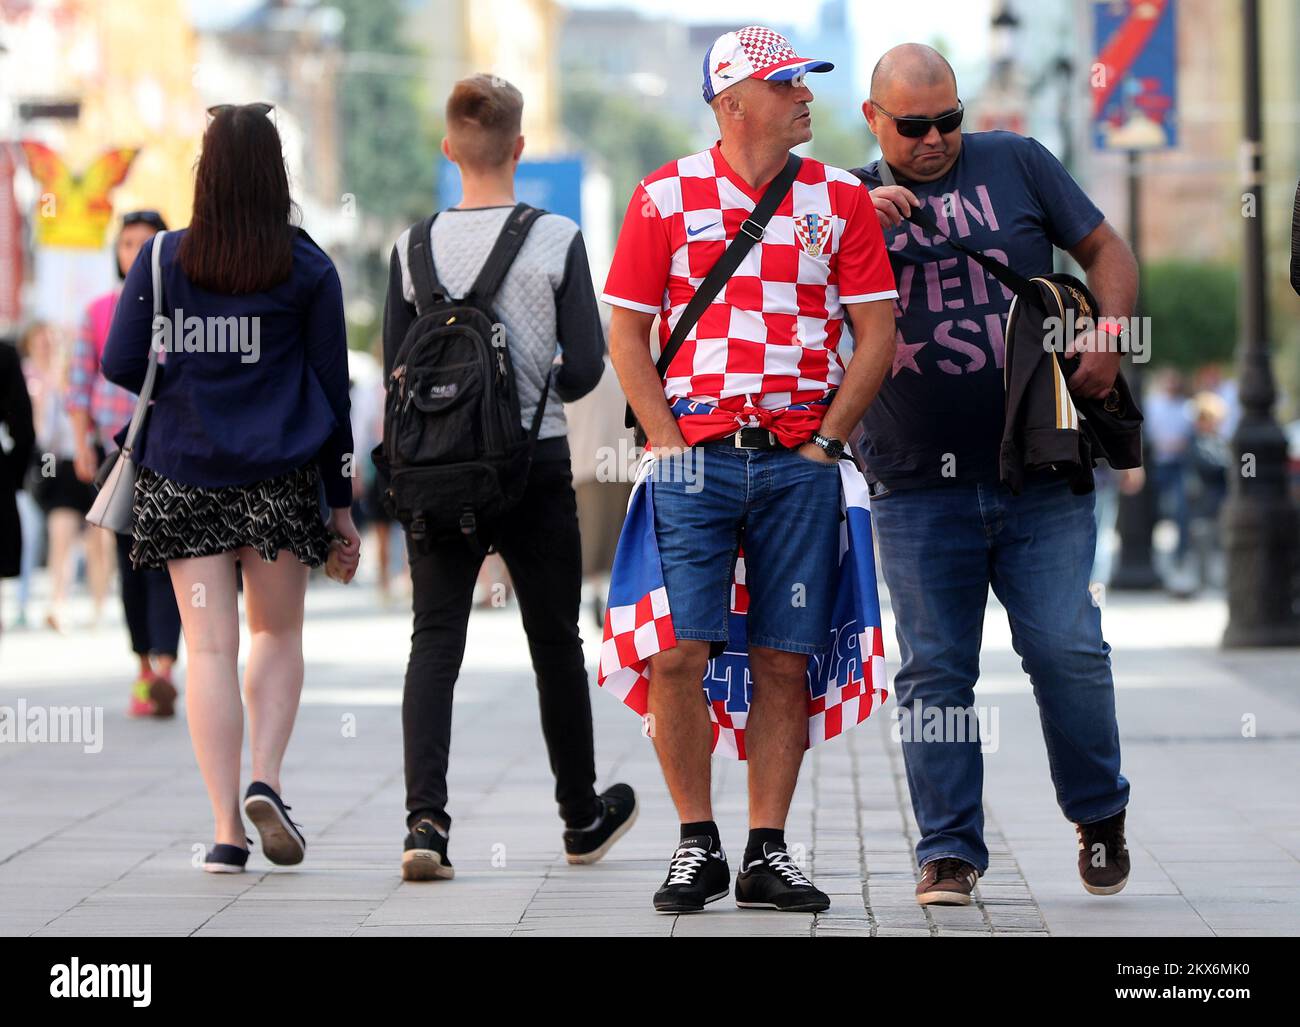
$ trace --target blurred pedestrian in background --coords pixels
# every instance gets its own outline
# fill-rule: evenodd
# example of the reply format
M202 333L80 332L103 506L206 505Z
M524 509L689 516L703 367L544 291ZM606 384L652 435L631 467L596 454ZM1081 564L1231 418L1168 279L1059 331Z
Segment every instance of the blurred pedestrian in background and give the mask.
M585 397L565 405L582 548L583 578L589 594L594 622L598 630L603 630L608 579L632 489L637 456L633 429L624 427L625 397L606 355L606 368L595 389Z
M1144 427L1152 455L1150 482L1156 493L1160 516L1173 522L1176 532L1172 566L1166 572L1166 582L1174 592L1186 592L1186 559L1190 542L1190 522L1187 489L1190 455L1194 426L1185 377L1176 369L1165 369L1157 374L1145 401Z
M381 606L388 606L393 600L393 559L402 554L401 535L397 535L396 553L391 543L393 519L383 505L379 477L371 451L382 441L385 387L382 365L382 336L377 336L370 352L350 351L352 421L355 451L358 455L359 472L353 480L354 516L359 533L373 532L375 558L369 562L376 572L376 586Z
M48 542L49 602L44 624L56 631L63 630L63 604L71 580L76 574L76 553L79 541L85 558L86 576L93 604L93 623L99 622L111 572L111 551L98 543L98 533L92 536L83 519L95 499L91 485L78 477L75 466L76 432L70 413L70 362L59 334L49 323L35 321L22 335L18 349L26 359L25 367L33 407L37 442L31 482L32 492L45 517Z
M17 350L7 342L0 342L0 579L16 577L20 572L23 538L15 496L23 486L35 440L31 403Z
M152 248L161 245L162 310L172 332L183 309L186 345L172 348L159 366L152 411L133 453L138 471L131 559L137 567L168 567L180 611L187 649L187 707L190 732L215 816L215 842L203 866L210 872L241 872L249 856L238 798L243 719L238 671L239 627L235 563L240 565L251 642L243 682L249 708L253 780L242 803L271 863L298 864L307 844L280 797L280 774L303 685L302 625L309 568L337 558L347 579L355 572L360 543L351 518L353 445L349 416L347 350L340 280L329 257L291 220L293 209L280 139L268 103L212 107L197 171L191 226L147 241L127 276L102 358L107 379L137 392L147 377L153 322ZM319 504L322 486L330 511L328 530ZM231 323L242 339L239 346L227 346ZM198 325L198 347L191 346L191 325Z
M88 550L106 546L118 569L122 605L132 650L138 661L137 676L130 689L128 714L132 716L174 716L177 693L172 677L180 637L180 617L169 576L163 568L135 568L130 559L132 536L87 524L85 533ZM108 451L114 449L113 435L131 420L136 398L125 389L108 381L102 374L101 360L120 293L120 286L94 299L87 307L72 356L67 406L74 430L76 477L91 484ZM167 226L158 211L144 210L125 213L115 244L115 264L119 279L123 281L143 244Z
M1219 394L1207 391L1196 394L1191 404L1194 416L1194 432L1188 455L1188 497L1190 542L1194 566L1195 582L1198 587L1221 584L1223 579L1222 550L1220 543L1219 516L1228 491L1228 470L1231 460L1230 448L1222 426L1227 416L1227 405Z

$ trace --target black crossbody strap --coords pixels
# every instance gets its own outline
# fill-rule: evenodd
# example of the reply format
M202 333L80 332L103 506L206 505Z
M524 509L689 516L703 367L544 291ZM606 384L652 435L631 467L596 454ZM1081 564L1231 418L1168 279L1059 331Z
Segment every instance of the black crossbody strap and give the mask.
M789 192L802 164L801 158L791 152L784 168L771 182L748 219L742 223L735 237L706 277L682 313L656 365L661 378L665 377L671 361L699 320L754 245L762 238L764 229L778 207Z
M908 218L931 235L942 238L955 249L971 257L1010 290L1025 301L1036 304L1041 303L1039 291L1031 282L1020 275L1003 262L965 245L942 231L923 200L920 206L914 208ZM882 158L878 164L878 173L883 185L897 185L896 180L887 162Z
M547 212L519 202L508 217L471 289L471 293L484 308L491 309L497 294L511 265L517 256L535 222Z
M790 152L785 166L770 183L749 217L741 225L739 230L723 254L709 272L680 316L656 364L660 379L665 378L671 362L703 314L755 244L762 239L765 227L790 190L802 164L801 158ZM636 423L630 404L625 413L625 426L631 428Z
M411 227L408 234L407 263L415 295L417 314L423 314L435 304L446 299L449 295L437 276L431 249L431 231L438 214L434 213Z

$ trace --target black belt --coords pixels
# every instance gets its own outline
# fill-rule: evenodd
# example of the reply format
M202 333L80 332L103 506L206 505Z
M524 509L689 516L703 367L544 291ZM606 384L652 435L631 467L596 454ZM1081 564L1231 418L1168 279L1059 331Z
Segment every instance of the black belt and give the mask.
M760 427L743 427L733 434L718 440L721 444L743 449L769 451L789 448L782 444L776 434Z

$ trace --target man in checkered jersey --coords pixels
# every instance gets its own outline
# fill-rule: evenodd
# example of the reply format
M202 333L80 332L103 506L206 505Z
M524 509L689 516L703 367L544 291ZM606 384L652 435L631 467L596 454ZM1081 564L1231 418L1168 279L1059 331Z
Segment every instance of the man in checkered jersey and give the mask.
M630 201L602 299L613 306L609 340L613 364L656 458L651 483L657 541L677 645L651 658L649 701L655 747L682 824L681 840L654 903L660 912L693 912L729 893L730 874L710 805L711 724L700 686L713 646L726 642L733 564L743 540L749 600L747 622L753 698L746 729L751 830L735 892L739 906L810 912L830 905L787 854L783 829L807 741L807 662L826 648L838 551L840 490L837 458L893 361L895 285L870 195L850 173L805 158L794 183L749 254L696 324L660 381L650 349L651 324L659 316L661 348L691 297L787 162L790 149L812 138L806 73L831 71L831 63L799 57L784 37L763 27L748 27L721 35L705 55L703 92L718 121L721 138L712 148L669 163L640 182ZM845 317L857 342L850 362Z

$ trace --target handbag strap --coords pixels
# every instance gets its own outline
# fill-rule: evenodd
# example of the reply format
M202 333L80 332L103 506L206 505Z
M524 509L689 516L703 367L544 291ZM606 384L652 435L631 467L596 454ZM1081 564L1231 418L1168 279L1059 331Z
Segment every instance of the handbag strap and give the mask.
M153 298L153 317L151 328L149 361L144 382L138 397L122 449L122 456L128 456L132 451L153 393L162 343L158 332L166 331L165 327L160 329L158 322L162 312L161 252L164 237L170 233L163 231L155 234L152 240L151 263Z
M932 236L940 237L955 249L972 258L1023 301L1037 305L1041 304L1039 292L1030 282L1003 262L970 247L942 231L924 201L918 206L914 207L907 219L918 225ZM898 184L886 160L882 157L878 163L878 172L882 185L894 186Z
M703 314L755 244L762 239L766 225L789 192L802 164L802 158L791 152L784 167L770 183L748 218L742 223L733 239L717 262L711 269L681 314L656 364L660 379L664 379L672 361ZM629 404L626 411L625 427L634 427L634 416Z

